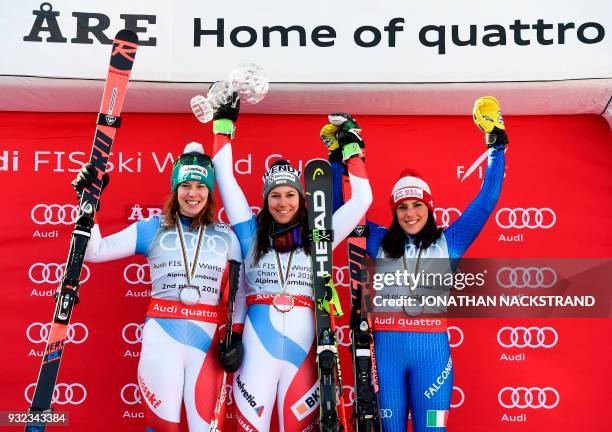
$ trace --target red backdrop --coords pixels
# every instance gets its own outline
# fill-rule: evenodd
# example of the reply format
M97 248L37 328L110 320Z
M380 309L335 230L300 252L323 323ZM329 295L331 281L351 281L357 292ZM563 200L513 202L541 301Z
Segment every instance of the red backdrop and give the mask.
M58 281L57 265L65 262L76 201L70 183L82 163L88 159L96 114L1 113L0 122L0 179L4 196L1 249L3 301L1 335L6 344L2 355L0 410L25 410L32 395L53 306L51 298ZM606 409L610 383L609 319L491 319L452 319L450 333L456 374L449 431L539 431L610 430L611 424ZM498 207L467 255L473 257L612 257L612 235L607 231L612 209L612 158L610 129L602 118L594 116L554 116L550 117L510 117L506 119L511 144L507 153L506 177ZM56 407L70 411L72 430L143 430L141 406L135 388L140 329L148 300L148 272L140 258L86 266L80 304L73 314L71 340L65 351L58 382L64 384L57 393ZM375 197L368 218L381 223L389 222L388 194L402 167L417 168L431 185L438 208L447 209L451 222L479 191L485 162L468 176L464 175L485 150L482 137L469 117L358 116L368 148L368 169ZM188 141L201 141L209 151L213 134L190 115L125 114L111 157L111 184L103 196L100 217L102 233L108 235L157 210L168 192L171 162L167 156L179 154ZM308 159L326 154L317 136L324 116L243 115L240 119L234 149L238 179L252 205L261 205L261 177L268 161L282 156L301 167ZM557 341L549 347L515 348L499 338L503 326L536 326ZM505 387L549 388L543 407L513 408ZM512 209L538 208L544 219L530 221L531 227L512 226L507 217ZM348 295L344 245L335 254L336 278L345 302ZM350 359L346 346L342 353L346 396L350 401ZM341 327L341 344L348 341L347 327Z

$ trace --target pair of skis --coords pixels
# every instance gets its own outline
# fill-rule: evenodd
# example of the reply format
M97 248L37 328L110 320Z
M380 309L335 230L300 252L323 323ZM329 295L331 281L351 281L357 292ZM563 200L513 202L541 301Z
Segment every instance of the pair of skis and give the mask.
M72 237L64 275L56 293L56 306L32 402L29 411L33 419L48 418L42 414L50 413L53 396L73 308L78 302L78 293L83 262L102 188L102 179L111 150L116 132L121 122L120 116L130 75L138 46L138 39L134 32L127 30L121 30L117 34L113 43L111 58L89 163L95 167L97 176L92 185L84 189L80 200L79 211ZM43 432L47 426L45 421L32 421L25 426L26 432Z
M227 302L227 311L225 333L224 339L225 347L229 346L231 339L232 333L234 304L239 285L241 263L234 260L229 260L229 290ZM228 394L226 386L227 380L227 372L223 369L222 378L219 388L217 399L213 413L213 418L210 424L209 432L222 432L225 416L226 403ZM220 302L223 302L223 293L220 297Z
M314 292L316 300L315 311L320 398L320 430L324 432L336 432L347 429L347 424L342 391L341 371L338 354L334 310L332 299L333 282L331 278L332 270L332 244L333 240L332 221L333 207L332 203L333 177L332 168L328 161L321 159L310 160L305 169L304 174L307 193L309 197L308 214L309 227L311 232L311 256ZM355 391L356 397L353 416L354 429L358 432L377 432L381 430L376 396L377 388L373 348L368 311L365 294L365 286L367 273L364 217L349 239L348 243L352 303L351 328ZM344 199L350 198L350 186L347 176L344 187ZM327 312L322 304L323 300L330 304ZM337 393L341 401L338 405L336 398ZM340 416L339 420L337 406L339 406Z

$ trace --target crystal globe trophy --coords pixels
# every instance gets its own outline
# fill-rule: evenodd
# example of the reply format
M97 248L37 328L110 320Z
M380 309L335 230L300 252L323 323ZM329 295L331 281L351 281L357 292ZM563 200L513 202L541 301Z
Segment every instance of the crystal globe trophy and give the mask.
M268 79L263 68L253 63L245 63L240 65L232 71L228 79L214 83L210 88L206 97L199 95L194 96L191 100L191 107L194 114L200 122L206 123L213 119L213 116L216 109L230 101L233 92L238 92L241 103L251 104L255 104L261 101L265 96L269 87Z

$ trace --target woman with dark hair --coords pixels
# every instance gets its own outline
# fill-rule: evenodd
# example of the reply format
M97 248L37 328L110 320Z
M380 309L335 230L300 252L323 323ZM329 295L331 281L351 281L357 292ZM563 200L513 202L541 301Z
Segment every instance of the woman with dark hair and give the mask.
M485 142L489 148L488 163L481 191L458 219L444 230L436 226L434 214L434 202L430 187L415 170L404 170L394 185L389 200L393 218L389 229L368 222L370 232L367 242L368 255L375 260L376 270L374 281L394 281L388 285L375 287L377 299L373 307L373 326L382 424L384 432L404 432L408 428L408 412L411 412L413 432L445 431L447 422L453 385L453 369L447 332L447 321L443 314L445 308L434 306L420 306L420 296L448 296L448 287L438 282L415 282L417 276L428 275L440 276L439 281L445 276L451 276L456 269L460 259L476 238L496 205L501 189L505 170L504 149L508 142L499 104L494 97L482 97L475 102L473 114L475 123L486 133ZM388 274L415 276L399 282ZM336 186L334 192L340 194L340 189ZM342 184L335 178L334 185Z
M213 157L219 188L229 220L239 240L245 263L246 291L240 292L243 308L237 297L236 321L243 321L244 362L234 375L233 390L237 430L269 431L274 406L276 403L280 431L315 430L319 412L314 313L315 298L313 293L305 195L298 171L285 160L276 161L263 176L263 207L257 216L253 215L243 193L234 177L231 142L238 113L237 99L233 104L229 104L216 112L213 127L215 138ZM347 114L334 117L338 125L336 129L353 190L353 197L333 214L333 248L347 237L365 213L371 202L372 194L361 155L362 139L352 132L352 119Z
M162 215L137 222L118 233L102 238L98 223L93 226L85 257L88 262L104 262L140 254L147 258L151 275L152 293L142 334L142 346L138 370L138 382L142 397L147 431L178 432L182 406L184 401L189 431L209 431L220 379L217 357L219 339L218 334L220 292L225 268L229 259L242 261L238 241L228 226L214 223L215 202L213 196L215 175L210 157L204 154L202 146L196 142L186 145L184 152L174 164L171 179L171 194L166 201ZM78 192L93 181L95 173L86 165L73 183ZM229 346L221 355L221 363L226 370L236 369L236 365L224 357L224 353L235 351L235 346Z

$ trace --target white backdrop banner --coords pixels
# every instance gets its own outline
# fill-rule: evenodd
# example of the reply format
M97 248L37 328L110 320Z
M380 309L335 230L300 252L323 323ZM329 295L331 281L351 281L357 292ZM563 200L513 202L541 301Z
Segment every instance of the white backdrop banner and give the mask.
M273 83L428 83L562 80L608 78L612 76L611 36L612 4L609 0L554 0L498 2L486 0L420 2L367 0L338 1L316 0L305 2L235 0L224 2L196 0L167 1L163 0L107 0L103 2L88 0L19 1L1 0L0 35L3 56L0 62L0 75L62 78L101 79L106 72L109 46L115 33L124 27L137 31L143 47L139 52L133 76L136 81L178 82L190 83L215 81L223 77L240 62L256 62L266 69Z

